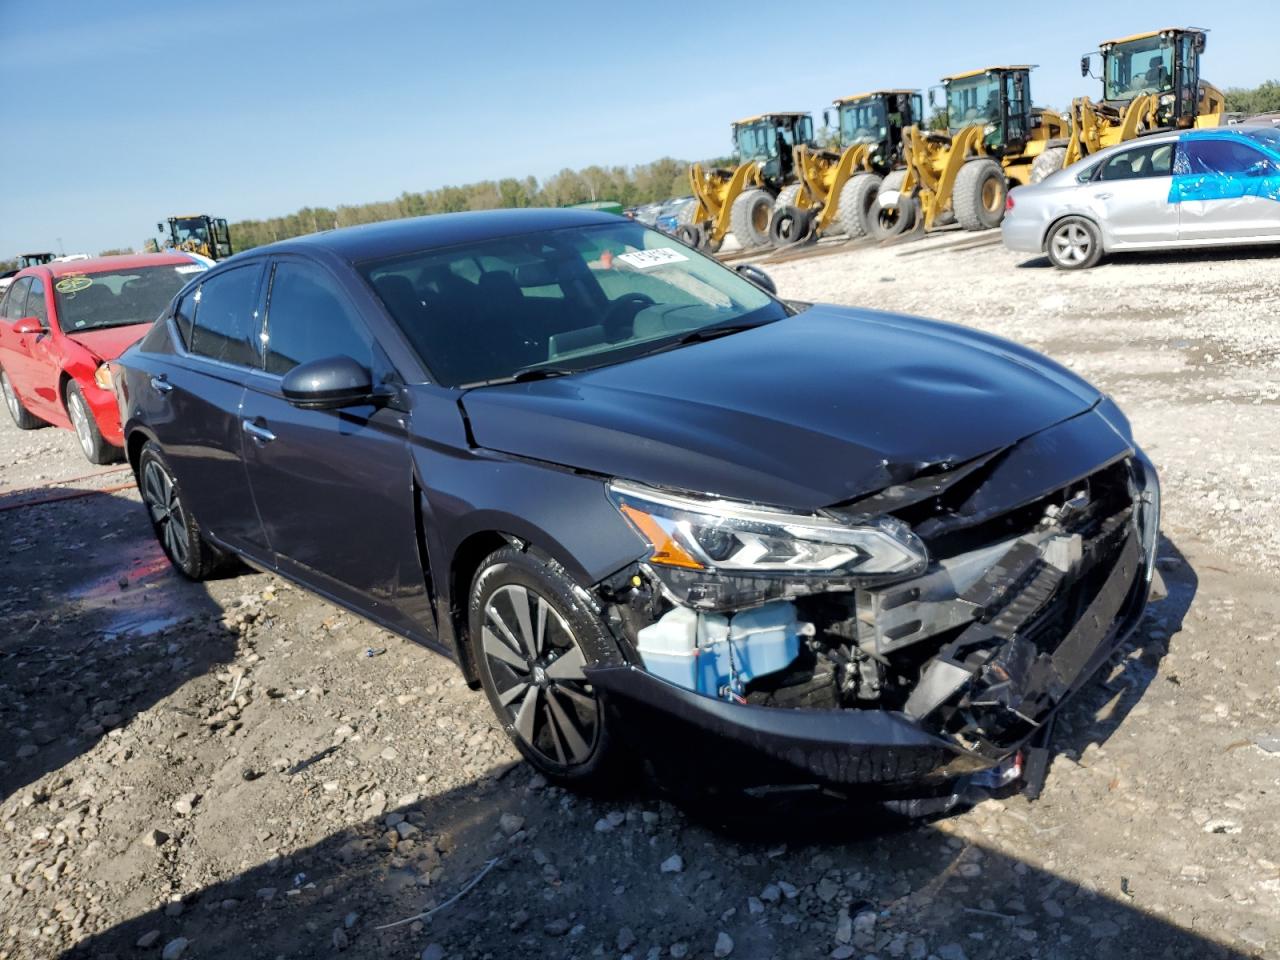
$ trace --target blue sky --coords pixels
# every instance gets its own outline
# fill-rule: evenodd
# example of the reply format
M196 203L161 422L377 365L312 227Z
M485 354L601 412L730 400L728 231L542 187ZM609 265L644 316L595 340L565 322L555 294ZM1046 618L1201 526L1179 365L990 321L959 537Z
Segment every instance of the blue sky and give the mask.
M695 158L727 153L730 120L766 110L819 110L834 97L878 86L928 87L941 75L1002 62L1035 62L1032 86L1035 103L1063 107L1073 95L1097 95L1098 82L1079 78L1078 58L1106 38L1172 25L1209 27L1204 75L1218 86L1251 86L1280 74L1274 53L1280 10L1270 3L1227 7L1169 0L1151 7L1090 0L1025 6L995 25L972 16L983 4L919 1L913 6L826 3L789 19L786 4L742 2L714 35L692 35L686 24L716 22L709 5L664 2L406 2L399 0L272 2L225 0L199 4L0 0L0 89L6 91L8 134L1 156L0 257L31 248L84 252L138 244L170 213L205 212L233 220L289 213L300 207L390 199L403 192L511 175L545 177L567 166L633 164L666 155ZM910 55L909 41L928 37L924 56ZM24 116L17 148L13 121L20 110Z

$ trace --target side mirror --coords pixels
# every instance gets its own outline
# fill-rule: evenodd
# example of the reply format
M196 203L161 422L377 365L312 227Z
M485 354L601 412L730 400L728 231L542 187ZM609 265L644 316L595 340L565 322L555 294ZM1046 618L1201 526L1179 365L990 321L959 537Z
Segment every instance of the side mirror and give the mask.
M775 283L767 273L755 265L749 264L741 264L734 267L735 272L750 282L772 295L777 296L777 289Z
M823 118L824 126L830 129L832 128L831 111L829 108L823 110Z
M1199 54L1204 52L1206 46L1207 36L1203 33L1197 33L1195 37L1193 44L1195 51Z
M1081 76L1086 78L1089 77L1090 71L1090 57L1086 55L1081 57L1080 64Z
M165 226L161 223L157 223L156 226L157 232L163 235L165 232Z
M33 334L39 334L44 332L45 328L36 316L22 318L15 322L12 328L13 332L20 335Z
M937 103L936 88L930 88L928 91L928 102L931 107L936 107Z
M349 356L335 356L302 364L289 371L282 380L281 389L286 400L294 406L305 409L328 410L383 402L387 398L375 392L370 371Z

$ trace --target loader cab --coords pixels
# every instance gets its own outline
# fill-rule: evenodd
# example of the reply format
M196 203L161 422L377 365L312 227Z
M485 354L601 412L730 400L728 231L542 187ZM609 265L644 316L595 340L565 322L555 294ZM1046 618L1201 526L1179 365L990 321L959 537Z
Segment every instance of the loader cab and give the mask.
M25 269L29 267L48 264L53 261L55 255L51 252L41 252L39 253L29 253L19 254L17 258L18 270Z
M1006 154L1020 153L1030 139L1034 120L1030 92L1030 65L996 67L943 78L948 128L953 136L973 125L981 125L983 147L989 155L998 158Z
M221 260L232 255L233 251L226 219L208 217L204 215L183 215L168 218L166 231L165 224L157 224L157 229L164 238L164 247L199 254L214 260Z
M1206 46L1206 31L1193 28L1170 28L1164 30L1103 42L1099 48L1102 64L1103 100L1107 105L1117 109L1125 107L1139 96L1154 95L1159 98L1158 117L1160 127L1190 126L1200 111L1200 56ZM1087 54L1081 61L1082 75L1091 76L1091 56Z
M891 167L901 155L904 128L924 122L923 98L917 90L895 90L860 94L834 101L839 123L833 124L828 112L823 115L828 127L834 126L838 132L839 145L844 148L861 144L878 145L871 153L872 164L877 167Z
M761 175L768 184L779 185L791 179L793 175L794 165L792 149L798 144L811 144L814 140L812 117L806 113L782 113L753 117L738 121L732 125L734 148L739 164L755 159L761 162Z

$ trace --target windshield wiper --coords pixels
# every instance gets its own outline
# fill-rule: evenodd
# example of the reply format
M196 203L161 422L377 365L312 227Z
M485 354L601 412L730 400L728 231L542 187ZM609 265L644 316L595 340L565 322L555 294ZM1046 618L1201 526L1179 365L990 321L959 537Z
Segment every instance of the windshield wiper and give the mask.
M700 328L689 332L676 339L675 344L682 345L703 342L763 326L773 320L732 323L728 323Z
M463 384L463 388L471 388L540 380L569 375L580 372L581 370L563 367L533 366L517 370L511 375Z

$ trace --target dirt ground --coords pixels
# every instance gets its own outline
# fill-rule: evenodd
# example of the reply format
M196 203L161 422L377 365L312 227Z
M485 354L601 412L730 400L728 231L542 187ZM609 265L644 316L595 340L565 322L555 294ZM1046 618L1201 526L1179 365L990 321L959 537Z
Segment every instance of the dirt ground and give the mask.
M691 815L646 786L613 801L589 800L548 786L523 765L452 664L266 575L248 573L197 586L176 578L151 538L127 472L102 472L84 462L69 431L0 431L0 960L21 957L506 957L963 958L1280 957L1280 445L1280 252L1130 258L1075 275L954 232L897 247L855 249L767 266L783 295L921 314L983 328L1042 349L1116 395L1163 475L1165 515L1160 566L1170 597L1152 605L1140 631L1064 713L1043 798L994 798L930 823L896 823L863 806L823 803ZM731 831L708 823L738 813Z

